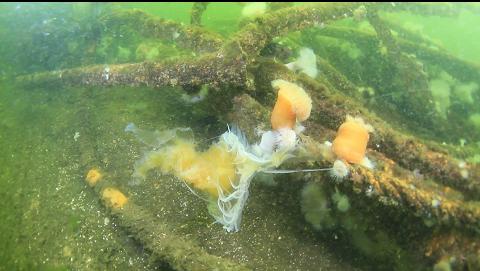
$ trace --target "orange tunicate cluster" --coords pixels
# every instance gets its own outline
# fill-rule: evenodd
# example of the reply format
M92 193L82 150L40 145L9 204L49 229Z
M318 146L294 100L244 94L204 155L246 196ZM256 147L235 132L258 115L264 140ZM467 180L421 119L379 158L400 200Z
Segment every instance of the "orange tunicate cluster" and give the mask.
M365 154L367 145L369 138L369 132L373 132L373 128L365 123L362 118L354 118L348 115L346 120L339 128L335 139L332 147L333 151L339 159L343 160L349 163L357 164L361 164L365 158Z
M274 80L272 83L272 87L278 90L277 100L273 109L271 116L271 124L273 129L276 130L283 128L293 129L297 121L303 121L309 118L312 105L312 100L304 90L304 89L295 84L282 80Z
M106 205L109 207L116 209L121 208L128 202L128 198L121 192L118 189L109 187L105 188L102 192L102 198Z
M95 186L98 181L101 180L102 176L102 174L98 171L100 170L95 169L91 169L87 174L87 175L85 179L86 181L89 185L91 187Z

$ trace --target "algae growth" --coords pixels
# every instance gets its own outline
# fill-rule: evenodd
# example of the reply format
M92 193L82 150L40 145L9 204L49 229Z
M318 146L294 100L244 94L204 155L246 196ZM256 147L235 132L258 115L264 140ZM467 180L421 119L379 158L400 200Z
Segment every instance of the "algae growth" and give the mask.
M479 167L480 145L480 69L478 4L368 3L303 4L295 3L106 3L42 4L0 3L0 197L0 270L432 270L480 270L480 171ZM265 158L283 146L292 146L283 158L249 175L246 203L241 206L242 225L229 234L215 220L221 209L215 200L229 197L238 185L236 175L245 158ZM183 148L175 157L193 158L181 169L170 167L175 159L165 160L166 149L183 139L176 135L168 140L160 133L180 127L188 128L189 157ZM339 154L335 141L348 115L365 121L374 131L348 134L349 145ZM283 97L273 82L289 82L304 90L312 109L308 118L302 118L292 93ZM155 154L164 161L142 171L140 180L135 170L146 153ZM208 179L217 168L229 169L218 188ZM148 132L135 136L124 131L130 122ZM243 132L232 135L227 132L234 125ZM223 148L233 141L238 148ZM361 154L352 160L353 149ZM214 197L205 204L202 197ZM364 157L372 163L363 165Z

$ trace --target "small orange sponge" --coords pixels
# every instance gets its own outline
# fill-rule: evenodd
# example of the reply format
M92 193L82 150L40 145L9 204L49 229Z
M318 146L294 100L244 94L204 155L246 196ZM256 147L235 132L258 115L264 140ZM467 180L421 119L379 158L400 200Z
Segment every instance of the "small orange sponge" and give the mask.
M106 205L109 207L116 209L121 208L128 202L128 198L121 192L118 189L109 187L105 188L102 192L102 198Z
M338 130L337 135L333 143L333 151L337 156L339 158L347 162L357 164L361 164L365 156L366 149L369 138L369 131L373 131L373 128L371 126L364 123L363 119L359 118L353 118L347 115L347 120L342 124Z
M91 169L87 174L86 178L85 179L88 184L92 187L95 186L98 181L101 180L102 176L102 174L96 169Z
M305 121L310 115L312 104L311 98L307 94L304 89L295 84L282 80L274 80L272 83L272 87L278 90L277 100L271 115L271 121L272 127L275 131L281 128L294 128L296 121Z

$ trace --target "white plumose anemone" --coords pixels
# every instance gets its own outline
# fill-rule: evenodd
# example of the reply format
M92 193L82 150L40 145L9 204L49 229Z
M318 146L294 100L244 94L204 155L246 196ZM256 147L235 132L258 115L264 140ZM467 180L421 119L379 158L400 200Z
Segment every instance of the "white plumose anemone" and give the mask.
M275 163L280 163L291 156L287 153L292 149L285 149L281 152L272 150L271 155L257 155L251 149L244 135L240 130L233 128L221 135L220 141L224 143L227 148L228 152L233 152L235 155L236 172L237 176L236 180L231 180L232 192L225 192L219 184L217 188L218 192L217 206L219 211L213 214L217 222L223 225L224 229L230 232L237 232L240 228L243 209L249 196L249 187L252 180L256 173L275 167ZM263 145L269 151L271 147L271 132L266 132L262 138L264 144L260 143L261 150ZM287 148L292 145L288 145Z
M276 142L279 149L286 149L290 150L295 148L297 144L297 135L295 131L291 129L287 128L282 128L278 130L278 135L277 140Z
M273 152L276 146L278 133L275 131L267 131L262 134L261 140L258 146L260 150L259 152L263 153L264 154L271 155Z
M300 50L298 59L293 62L286 64L287 68L293 71L298 71L302 72L306 74L312 78L316 78L318 74L318 72L316 60L316 56L312 49L308 48L302 48Z
M254 146L254 150L257 155L264 157L270 157L276 150L280 151L281 150L286 150L290 151L294 149L297 145L298 141L296 132L294 130L287 128L282 128L278 130L263 132L260 143Z
M336 160L333 165L333 166L330 171L330 174L335 180L340 181L344 179L349 173L349 169L347 165L341 160Z

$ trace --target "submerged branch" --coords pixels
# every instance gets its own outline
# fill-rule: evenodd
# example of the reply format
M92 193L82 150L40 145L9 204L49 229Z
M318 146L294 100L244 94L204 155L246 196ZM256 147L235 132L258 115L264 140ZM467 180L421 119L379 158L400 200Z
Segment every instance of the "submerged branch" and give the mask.
M200 26L201 26L201 22L202 16L204 12L209 4L209 2L194 2L191 12L191 25Z
M248 87L247 70L247 65L252 63L262 49L274 38L292 31L300 30L321 23L327 23L351 15L352 8L359 4L334 3L332 4L320 4L314 7L302 7L284 8L258 18L252 23L248 24L223 47L214 54L210 54L194 59L179 59L174 62L123 64L110 65L108 69L104 66L95 66L65 70L61 71L45 72L17 78L18 82L34 83L51 82L70 85L96 85L109 86L126 85L130 86L145 85L156 87L167 86L199 86L204 84ZM168 38L180 25L174 23L173 29L170 22L155 18L142 19L143 13L135 10L130 13L120 13L117 17L111 16L108 22L115 25L129 18L132 22L145 24L146 29L141 30L145 33L152 33L161 37ZM197 46L195 35L186 39L192 42L191 46Z
M153 261L159 263L165 262L175 270L191 271L198 270L203 270L207 271L214 270L231 270L246 271L250 269L243 265L231 261L227 259L210 254L193 242L175 233L169 228L167 224L160 222L155 216L133 202L129 201L123 208L114 208L106 204L105 207L109 209L112 216L117 219L119 226L125 229L133 238L141 243L146 249L152 253ZM102 199L102 191L110 186L107 182L101 181L94 189Z
M472 81L480 83L480 67L478 64L463 60L444 51L439 48L425 44L421 44L400 38L395 38L402 51L416 55L420 59L432 64L438 65L443 69L456 78L463 81ZM375 42L376 38L375 34L353 28L343 27L331 26L318 30L318 33L322 35L354 42L362 46L362 47Z
M352 16L353 10L361 4L357 3L322 3L309 6L283 8L260 17L256 18L253 22L246 25L233 37L233 39L226 43L227 52L245 54L250 64L263 48L275 38L281 36L285 35L290 32L297 31L316 26L326 25L334 21Z
M224 41L220 35L206 30L198 26L192 25L186 25L165 19L153 16L140 10L135 10L117 12L108 15L103 18L104 27L109 31L116 30L122 34L122 29L135 29L138 33L147 38L155 38L166 41L173 42L182 48L190 49L195 52L202 53L215 52L221 47Z
M78 68L60 71L38 73L25 76L17 77L17 82L29 84L56 84L76 86L140 86L142 85L154 87L173 86L199 86L205 84L209 84L213 86L224 85L229 85L244 86L246 82L246 66L242 59L238 58L224 58L222 54L209 54L195 60L173 61L169 62L157 63L146 62L133 64L119 64L107 66L99 65Z

